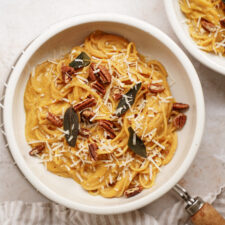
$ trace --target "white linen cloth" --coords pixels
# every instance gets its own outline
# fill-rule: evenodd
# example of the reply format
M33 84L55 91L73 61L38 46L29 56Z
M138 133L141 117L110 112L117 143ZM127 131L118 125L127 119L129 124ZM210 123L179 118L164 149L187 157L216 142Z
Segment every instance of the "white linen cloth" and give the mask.
M172 38L179 45L184 49L174 34L168 22L162 0L92 0L37 0L10 0L8 1L0 0L0 41L1 45L0 52L0 104L4 81L5 83L9 70L18 54L22 51L27 44L50 25L63 19L85 13L108 12L112 12L132 16L146 21L158 27ZM183 203L173 196L171 191L153 203L133 213L129 213L124 215L109 216L98 216L90 215L74 211L52 203L33 188L26 180L19 171L14 162L6 146L2 136L0 134L0 224L10 224L14 225L21 224L43 224L47 225L56 224L96 224L100 225L113 224L121 224L125 225L140 224L150 224L169 225L183 224L187 217L184 211ZM196 158L191 167L180 182L193 196L199 195L210 202L214 201L217 196L225 185L225 149L224 145L225 135L224 129L225 125L224 114L225 116L225 76L220 75L206 68L193 58L185 51L193 62L198 73L202 84L206 103L206 125L202 143ZM225 202L223 193L216 201L216 206L224 214Z
M123 214L106 216L104 215L94 215L80 212L66 208L57 204L51 203L25 203L21 201L14 201L12 202L4 202L0 204L0 224L3 225L68 225L173 225L177 224L181 225L188 221L187 215L185 214L182 202L179 202L171 208L167 210L163 213L158 221L151 216L138 210L133 212ZM214 207L225 217L225 192L221 193L214 203Z

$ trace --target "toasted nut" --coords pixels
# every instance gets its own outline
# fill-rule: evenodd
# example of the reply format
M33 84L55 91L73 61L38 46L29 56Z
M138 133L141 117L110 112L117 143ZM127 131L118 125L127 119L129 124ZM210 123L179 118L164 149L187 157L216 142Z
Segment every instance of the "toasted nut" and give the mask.
M99 124L102 125L103 124L107 124L108 127L113 128L114 127L114 123L112 121L106 120L99 120Z
M99 125L108 132L109 136L109 138L113 139L113 138L117 137L116 136L113 129L114 124L110 121L106 120L99 120Z
M106 67L105 67L101 65L98 66L98 67L100 71L98 74L99 74L99 78L103 84L109 84L111 81L111 75Z
M105 95L106 91L103 85L101 84L97 81L93 82L91 86L99 92L100 94Z
M45 146L44 144L39 144L41 145L36 146L33 148L32 149L29 153L30 156L34 156L38 154L39 154L44 150Z
M127 85L132 84L133 84L133 81L129 80L125 80L121 82L125 84Z
M88 138L90 134L90 131L88 129L82 128L79 130L79 136L80 134L83 138L84 137Z
M111 75L108 70L107 68L102 65L99 65L96 69L96 65L93 63L92 63L89 68L89 79L90 81L94 81L98 79L97 78L104 84L109 84L111 81Z
M92 63L89 68L89 77L88 77L90 81L95 81L96 79L96 77L94 73L95 69L95 67L94 69L95 65L96 64Z
M72 79L72 76L75 72L74 68L69 66L62 66L61 69L63 80L65 84L69 83Z
M52 113L48 112L47 119L54 125L58 127L61 127L63 124L62 118L61 120L60 117Z
M173 121L173 125L178 129L182 129L186 122L187 118L187 116L181 113L179 114L178 115L174 117Z
M94 98L88 98L83 101L77 104L73 107L75 111L80 111L86 108L88 108L96 105L96 102Z
M88 109L87 109L81 112L81 120L83 121L85 121L89 122L90 120L95 114L94 112Z
M217 29L215 25L212 23L203 18L201 20L201 24L204 29L209 32L216 32Z
M155 93L160 93L164 91L165 89L163 85L155 83L156 84L150 84L148 87L150 91L150 92Z
M123 89L122 89L118 87L113 87L112 90L112 95L113 99L117 101L118 100L122 98Z
M97 152L98 147L96 143L93 143L89 144L88 148L89 146L89 152L91 156L93 159L93 160L97 161L98 157Z
M220 22L221 26L225 27L225 17L221 19L220 18Z
M173 110L177 110L188 109L189 107L189 105L188 104L180 103L174 103L173 106Z
M140 192L144 189L140 186L132 188L126 190L124 193L124 194L127 198L132 197L140 193Z
M71 75L73 75L75 72L74 68L69 66L62 66L61 69L62 73L67 73Z

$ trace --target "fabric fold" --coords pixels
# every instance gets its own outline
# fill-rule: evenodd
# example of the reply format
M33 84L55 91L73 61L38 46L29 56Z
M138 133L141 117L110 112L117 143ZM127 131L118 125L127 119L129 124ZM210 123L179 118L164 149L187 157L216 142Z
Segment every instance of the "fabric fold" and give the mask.
M175 204L170 208L163 211L161 215L157 220L153 217L138 210L131 212L123 214L111 215L97 215L85 213L70 209L55 203L27 203L20 201L13 201L11 202L4 202L0 203L0 224L3 225L172 225L180 225L187 224L189 220L187 214L184 209L184 204L181 200ZM225 217L225 189L222 189L220 193L213 204L216 209Z

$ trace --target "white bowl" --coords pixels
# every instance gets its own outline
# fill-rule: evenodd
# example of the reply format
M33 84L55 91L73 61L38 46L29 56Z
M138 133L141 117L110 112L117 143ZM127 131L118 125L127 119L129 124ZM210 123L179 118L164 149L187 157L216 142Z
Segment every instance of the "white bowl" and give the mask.
M146 205L163 195L173 187L182 177L189 167L197 152L203 132L204 122L204 103L202 89L196 72L192 64L183 52L169 37L153 26L145 22L130 17L112 14L92 14L72 18L57 24L49 28L31 43L17 63L11 75L9 80L5 98L4 121L7 138L11 152L18 166L27 179L32 183L35 188L48 198L65 206L82 211L98 214L110 214L121 213L137 209ZM145 55L149 55L162 62L165 66L169 74L175 79L175 83L172 87L172 92L177 100L190 104L190 109L187 113L188 119L184 129L178 133L179 139L178 147L175 155L171 162L166 166L162 168L162 172L158 176L155 185L150 189L145 190L135 197L129 198L121 198L107 199L100 196L91 196L85 191L75 182L71 179L60 177L45 170L43 164L37 163L37 159L30 157L28 153L29 147L25 139L24 129L25 125L25 115L23 103L23 97L26 84L32 67L48 59L56 58L70 50L73 46L81 44L89 33L97 29L121 35L136 43L139 51Z
M164 3L167 15L170 23L175 33L179 39L180 41L189 52L193 56L204 65L213 70L224 75L225 75L225 58L211 53L204 52L203 50L199 49L197 45L191 37L189 33L187 24L185 22L186 17L185 17L180 8L179 4L179 0L164 0Z

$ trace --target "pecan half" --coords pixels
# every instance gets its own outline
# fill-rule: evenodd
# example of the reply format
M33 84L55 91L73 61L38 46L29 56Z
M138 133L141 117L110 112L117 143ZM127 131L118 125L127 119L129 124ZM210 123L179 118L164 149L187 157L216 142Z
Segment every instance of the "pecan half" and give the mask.
M100 71L98 74L99 74L99 78L103 84L107 84L111 83L111 75L106 67L105 67L101 65L99 65L98 68Z
M80 111L86 108L91 107L96 105L96 102L94 98L88 98L83 101L77 104L73 107L75 111Z
M127 85L132 84L133 84L133 81L129 80L125 80L121 82L125 84Z
M61 127L63 125L63 121L64 120L60 119L60 117L52 113L48 112L47 119L54 125L58 127Z
M72 79L72 76L75 72L74 68L69 66L63 66L61 67L62 77L65 84L69 83Z
M121 88L117 87L113 87L112 90L112 95L113 99L117 101L118 100L122 98L122 96L123 90Z
M189 107L189 105L188 104L180 103L173 103L173 109L176 110L188 109Z
M88 129L82 128L79 130L79 135L81 135L83 137L88 138L90 134L90 131Z
M90 154L93 159L93 160L97 161L98 157L97 152L98 147L96 143L92 143L88 145L89 151Z
M33 148L32 149L29 153L30 156L34 156L38 154L39 154L44 150L45 146L44 144L39 144L41 145L36 146Z
M111 74L109 72L107 68L102 65L98 65L100 66L96 67L97 66L93 63L92 63L89 68L89 80L91 81L95 81L98 77L100 81L104 84L109 84L111 81Z
M105 120L99 120L99 124L102 128L108 132L109 136L109 138L113 139L113 138L117 137L116 136L113 129L113 123L111 121Z
M89 122L90 120L95 114L92 110L88 109L87 109L83 111L82 111L80 115L81 115L81 120L84 121Z
M100 93L100 94L105 95L106 91L103 85L101 84L97 81L94 82L90 85Z
M138 186L133 188L127 189L124 193L124 194L127 198L132 197L140 193L143 189L141 186Z
M225 17L221 19L220 18L220 22L221 26L225 27Z
M165 89L163 85L155 83L156 84L150 84L148 87L150 91L150 92L155 93L160 93L164 91Z
M174 117L173 121L173 125L178 129L184 128L182 127L185 125L187 118L187 116L181 113L179 114L178 115Z
M94 73L95 69L95 65L96 64L92 63L89 68L89 75L88 79L91 81L95 81L96 79L96 77Z
M217 29L215 25L212 23L203 18L201 20L201 24L204 29L209 32L216 32Z

